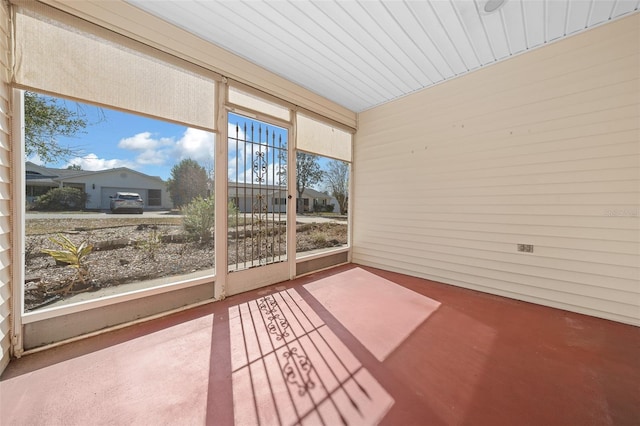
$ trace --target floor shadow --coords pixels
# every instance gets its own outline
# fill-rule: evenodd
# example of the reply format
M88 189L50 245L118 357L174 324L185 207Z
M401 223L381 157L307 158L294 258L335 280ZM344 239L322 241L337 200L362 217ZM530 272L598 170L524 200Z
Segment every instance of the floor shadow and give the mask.
M393 403L393 399L301 296L299 283L294 282L291 288L277 288L273 292L265 291L257 298L230 304L224 321L221 313L215 316L221 321L214 325L211 353L211 369L207 413L207 424L299 424L307 422L327 424L377 424Z

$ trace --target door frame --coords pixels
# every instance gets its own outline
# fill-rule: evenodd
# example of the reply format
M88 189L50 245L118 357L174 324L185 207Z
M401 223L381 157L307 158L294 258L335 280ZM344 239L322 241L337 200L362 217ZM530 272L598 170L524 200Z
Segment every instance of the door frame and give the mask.
M223 198L216 196L216 220L215 235L216 271L218 278L216 282L216 297L221 298L263 287L295 278L296 270L296 235L296 203L295 178L296 168L295 157L295 112L290 110L290 123L251 109L230 104L226 101L219 117L220 141L216 150L216 193L224 194L224 202L220 202ZM243 270L230 272L228 266L228 236L227 204L229 197L227 172L229 161L228 139L229 117L231 113L285 129L287 133L287 171L286 248L287 259L281 262L257 266Z

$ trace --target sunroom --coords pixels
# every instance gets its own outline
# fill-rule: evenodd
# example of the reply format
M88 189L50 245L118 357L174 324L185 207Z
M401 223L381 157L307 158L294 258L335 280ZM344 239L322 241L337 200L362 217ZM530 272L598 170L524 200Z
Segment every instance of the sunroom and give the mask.
M310 1L274 2L111 0L2 1L0 24L3 51L0 132L0 318L2 423L13 424L432 424L637 424L640 420L640 76L640 18L637 0ZM176 126L201 143L189 151L202 178L202 198L166 213L146 212L139 218L96 211L47 215L28 211L25 200L25 163L31 160L25 140L26 94ZM85 263L56 266L50 245L79 249L81 240L90 243ZM182 160L164 139L147 139L140 159ZM84 185L90 196L108 201L109 191L132 177L113 174L113 179ZM138 257L148 270L131 281L119 275L137 268ZM329 174L340 177L340 185L311 186ZM52 291L43 288L56 275L70 284ZM182 195L197 185L193 181L169 192ZM304 189L323 204L305 206ZM133 140L113 137L106 145L123 146ZM304 161L319 165L314 182ZM185 224L193 211L200 213L198 225ZM340 205L324 215L329 199Z

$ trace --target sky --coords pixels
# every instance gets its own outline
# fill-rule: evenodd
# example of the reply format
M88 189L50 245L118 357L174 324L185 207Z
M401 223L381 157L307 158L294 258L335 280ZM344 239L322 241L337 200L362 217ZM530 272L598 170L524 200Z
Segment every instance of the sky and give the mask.
M83 132L73 137L57 137L59 145L72 148L80 154L69 159L52 163L44 163L36 156L28 157L27 161L53 168L66 168L71 165L78 165L84 170L103 170L112 168L125 167L166 180L170 177L172 167L184 159L189 158L195 160L208 171L213 170L215 149L214 148L215 134L205 131L150 118L94 106L59 100L69 109L79 108L84 114L89 124ZM263 142L265 138L265 127L259 126L257 121L234 114L229 114L229 156L227 176L230 181L248 182L255 181L256 173L260 174L264 179L263 183L272 184L280 179L277 172L279 168L271 163L278 158L278 149L273 148L273 137L275 134L275 144L287 145L287 130L279 127L268 125L270 147L262 143L236 143L236 123L239 128L238 139ZM264 170L256 171L253 163L261 164L258 156L268 160ZM251 122L255 123L253 133L251 131ZM320 160L321 168L327 160ZM236 159L236 148L239 160Z
M165 180L170 176L171 168L183 159L190 158L195 160L206 168L211 168L214 160L214 145L215 135L212 133L158 120L104 108L98 108L90 105L78 104L84 113L89 124L83 132L73 137L57 137L59 145L70 147L79 152L78 156L63 161L43 164L38 157L27 158L28 161L54 168L65 168L70 165L79 165L84 170L101 170L120 167L127 167L152 176L159 176ZM65 101L66 107L73 110L78 106L73 102Z

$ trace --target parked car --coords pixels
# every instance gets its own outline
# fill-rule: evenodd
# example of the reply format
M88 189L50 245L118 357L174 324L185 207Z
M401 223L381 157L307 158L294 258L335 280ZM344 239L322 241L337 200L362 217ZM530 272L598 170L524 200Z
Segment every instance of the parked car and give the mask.
M144 203L141 197L138 193L122 192L117 192L115 196L110 196L110 209L112 213L116 213L129 211L135 213L142 214L143 212Z

